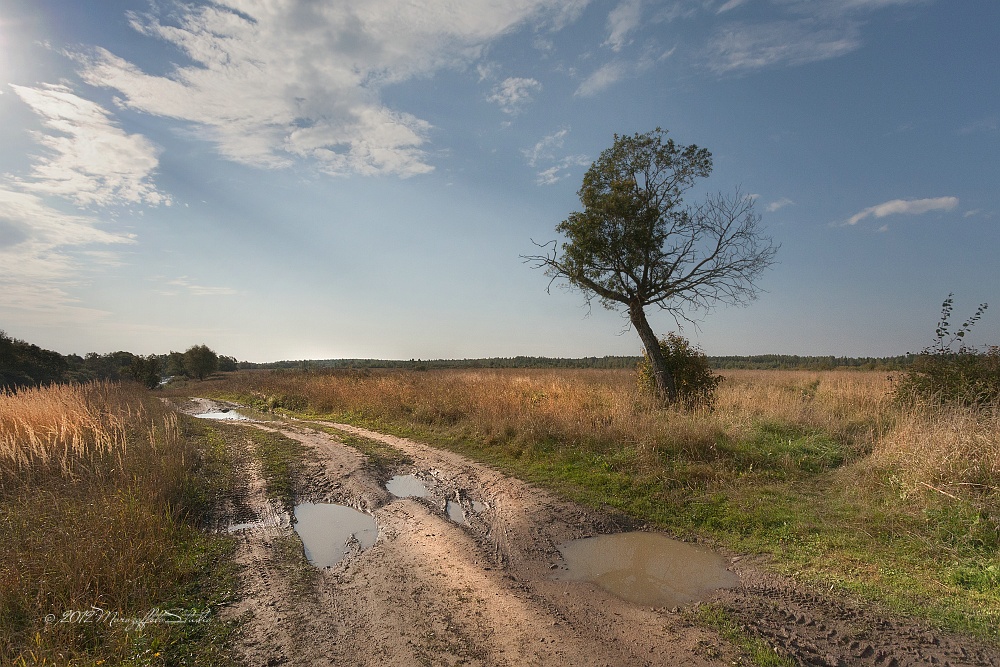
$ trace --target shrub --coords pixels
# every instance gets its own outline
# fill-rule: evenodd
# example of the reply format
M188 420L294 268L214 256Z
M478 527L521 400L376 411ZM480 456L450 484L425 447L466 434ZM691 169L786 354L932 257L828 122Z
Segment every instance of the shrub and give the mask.
M963 323L955 334L950 331L950 320L953 308L953 299L951 293L943 303L941 319L935 332L934 343L919 354L904 375L897 389L897 395L902 398L930 400L941 403L956 403L969 406L990 404L1000 401L1000 346L990 346L984 352L964 343L965 336L987 308L987 303L980 304L975 314Z
M711 369L707 358L701 350L694 346L684 337L672 332L661 339L659 343L668 370L674 378L679 403L685 407L690 408L702 406L710 408L714 406L716 390L723 377L714 373ZM637 379L640 390L653 394L657 393L652 365L645 353L637 366Z

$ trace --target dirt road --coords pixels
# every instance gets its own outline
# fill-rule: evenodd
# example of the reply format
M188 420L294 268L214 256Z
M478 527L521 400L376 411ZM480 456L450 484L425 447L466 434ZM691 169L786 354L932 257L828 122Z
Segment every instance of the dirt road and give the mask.
M297 491L301 501L340 503L369 512L378 524L378 539L368 551L357 549L334 567L319 569L303 561L302 547L282 510L268 503L259 471L250 463L246 496L237 500L240 511L229 523L250 522L239 532L239 560L244 568L242 601L228 612L247 619L238 650L248 665L611 665L748 665L747 658L714 631L698 624L690 608L645 608L620 599L589 583L557 580L552 576L562 564L557 545L576 538L633 529L626 521L569 503L451 452L346 425L329 424L342 432L380 441L406 454L414 463L390 471L375 469L358 450L304 423L247 423L245 427L274 429L311 447L317 456ZM995 649L939 633L907 620L891 620L869 608L825 596L765 572L747 560L725 553L740 581L737 587L719 592L711 599L751 635L762 638L779 654L808 665L1000 665ZM384 489L387 474L417 474L428 490L427 498L396 498ZM450 519L445 508L448 500L461 506L465 524ZM200 413L213 406L204 400L188 410Z

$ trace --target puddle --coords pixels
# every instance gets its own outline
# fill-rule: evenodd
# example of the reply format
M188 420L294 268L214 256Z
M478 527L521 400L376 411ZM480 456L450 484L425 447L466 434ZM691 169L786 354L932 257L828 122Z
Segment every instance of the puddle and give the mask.
M415 475L411 474L409 475L399 475L395 476L388 481L385 486L388 492L397 497L427 497L429 494L425 484Z
M225 410L223 411L213 411L192 415L197 418L220 420L249 420L250 418L235 411L231 410Z
M460 503L449 499L446 504L446 509L449 519L458 524L466 525L466 520L465 515Z
M677 606L697 600L720 588L728 588L738 585L738 576L726 569L727 560L708 549L678 541L659 534L634 532L580 539L558 546L567 567L554 578L569 581L590 581L618 597L643 606Z
M317 567L326 567L334 565L342 560L352 548L352 543L356 542L363 551L373 546L377 537L377 525L371 516L355 509L337 504L325 504L303 503L296 506L294 511L296 520L294 528L304 545L306 558Z
M479 501L472 501L472 506L473 510L476 514L480 514L486 510L486 505Z

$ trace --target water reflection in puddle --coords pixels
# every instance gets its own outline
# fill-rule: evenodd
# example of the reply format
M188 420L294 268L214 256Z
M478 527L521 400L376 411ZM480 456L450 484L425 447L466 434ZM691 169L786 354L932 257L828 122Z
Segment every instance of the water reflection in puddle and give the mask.
M464 512L460 503L453 500L448 500L446 504L446 511L449 519L456 523L464 525L467 524Z
M197 418L219 420L249 420L249 417L232 410L228 410L224 411L213 411L192 415Z
M590 581L622 599L645 606L676 606L697 600L720 588L728 588L737 585L738 577L726 569L727 560L710 550L651 533L636 532L613 535L605 535L577 540L558 546L567 568L554 576L558 579L573 581Z
M334 565L343 559L351 548L351 542L356 540L362 551L373 546L377 537L377 527L373 518L369 515L349 507L335 504L322 504L304 503L296 506L294 511L296 522L294 527L303 543L307 559L318 567L326 567Z
M388 492L397 497L428 497L428 491L425 485L416 475L411 474L409 475L397 475L390 479L385 485Z

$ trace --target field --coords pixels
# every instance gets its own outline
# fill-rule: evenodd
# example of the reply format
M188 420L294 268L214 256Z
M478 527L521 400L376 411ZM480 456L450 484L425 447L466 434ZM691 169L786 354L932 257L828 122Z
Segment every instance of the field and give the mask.
M179 425L177 415L139 387L94 383L0 393L0 554L0 665L66 664L85 665L109 664L160 665L173 655L173 664L231 664L221 649L229 628L215 617L215 608L230 597L233 572L225 566L232 543L202 530L215 491L225 476L209 447Z
M256 371L231 373L154 392L126 384L65 385L0 394L0 566L0 664L263 665L281 655L321 660L332 651L346 660L416 664L446 655L469 664L505 664L618 650L633 645L706 664L793 664L833 651L864 664L881 664L868 647L897 644L899 657L952 659L974 645L983 664L1000 664L1000 410L913 404L896 400L892 375L865 371L726 371L714 410L667 410L636 389L634 373L620 370ZM551 582L552 544L583 535L631 528L657 529L718 547L759 583L692 612L641 609ZM230 536L216 528L291 508L305 498L364 507L379 520L380 545L348 564L323 573L307 564L294 531ZM211 423L177 413L192 395L239 403L263 420L258 426ZM382 485L390 475L421 470L438 486L433 502L390 498ZM483 500L490 509L464 527L453 524L441 509L449 499ZM824 623L840 630L839 644L819 634ZM377 648L348 638L382 636ZM811 649L797 645L812 624Z
M468 371L450 370L421 372L248 372L204 385L215 394L264 409L324 417L428 441L488 463L587 505L615 510L681 536L705 536L736 552L766 555L772 567L806 581L888 605L894 611L923 618L938 626L1000 639L1000 418L997 410L902 404L893 398L894 379L884 372L726 371L714 411L682 412L662 409L636 390L632 372L603 370Z

